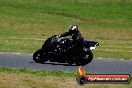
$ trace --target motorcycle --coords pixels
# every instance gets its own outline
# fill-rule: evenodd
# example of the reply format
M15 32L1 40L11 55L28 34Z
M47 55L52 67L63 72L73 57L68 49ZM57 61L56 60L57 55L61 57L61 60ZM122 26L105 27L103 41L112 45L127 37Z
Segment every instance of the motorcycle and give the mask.
M64 63L68 63L69 65L76 64L78 66L82 66L86 65L92 61L93 57L93 55L92 50L96 48L99 44L98 42L94 41L89 41L85 40L83 46L82 46L83 48L82 49L78 49L76 46L76 48L72 48L72 41L74 40L67 38L63 38L65 39L58 40L57 35L53 35L55 36L50 37L46 40L42 46L42 48L36 51L33 55L33 60L37 63L43 63L47 61L54 62Z

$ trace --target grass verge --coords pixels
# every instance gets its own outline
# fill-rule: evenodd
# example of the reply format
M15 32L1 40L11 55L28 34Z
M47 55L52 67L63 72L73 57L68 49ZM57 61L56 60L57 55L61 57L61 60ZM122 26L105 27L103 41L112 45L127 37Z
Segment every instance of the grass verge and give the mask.
M38 71L27 69L20 69L8 68L4 68L0 67L0 88L131 88L132 86L132 82L129 84L87 84L83 86L78 85L76 81L76 73L70 72L54 71Z

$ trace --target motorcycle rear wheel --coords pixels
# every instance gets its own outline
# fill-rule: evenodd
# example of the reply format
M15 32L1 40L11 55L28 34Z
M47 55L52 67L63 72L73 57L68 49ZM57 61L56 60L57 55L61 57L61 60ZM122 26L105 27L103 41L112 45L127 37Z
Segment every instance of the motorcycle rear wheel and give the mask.
M44 53L42 49L40 49L36 51L33 55L33 60L37 63L43 63L47 61L47 59L45 59L43 53Z

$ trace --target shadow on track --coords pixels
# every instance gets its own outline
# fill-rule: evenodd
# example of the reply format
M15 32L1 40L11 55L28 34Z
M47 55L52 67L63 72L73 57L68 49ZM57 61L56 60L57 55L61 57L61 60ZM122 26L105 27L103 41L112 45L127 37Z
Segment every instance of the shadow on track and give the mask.
M37 63L39 64L48 64L53 65L57 65L70 66L77 66L74 64L70 65L67 63L63 63L51 62L46 62L44 63ZM35 63L37 62L28 62L31 63Z

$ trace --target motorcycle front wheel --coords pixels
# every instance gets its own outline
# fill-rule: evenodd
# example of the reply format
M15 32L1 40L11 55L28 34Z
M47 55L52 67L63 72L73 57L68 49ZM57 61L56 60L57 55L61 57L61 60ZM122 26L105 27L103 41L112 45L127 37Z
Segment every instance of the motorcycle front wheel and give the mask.
M86 55L80 56L76 58L75 64L78 66L82 66L86 65L92 61L93 57L93 54L90 50Z

